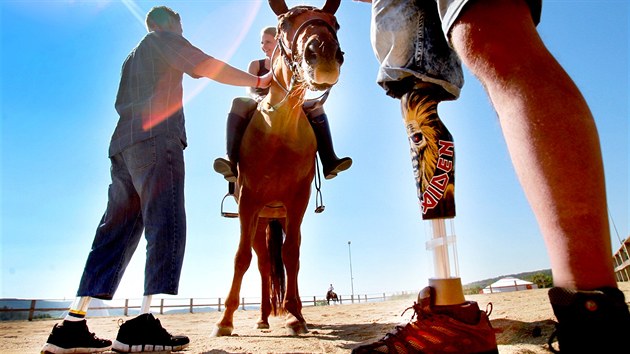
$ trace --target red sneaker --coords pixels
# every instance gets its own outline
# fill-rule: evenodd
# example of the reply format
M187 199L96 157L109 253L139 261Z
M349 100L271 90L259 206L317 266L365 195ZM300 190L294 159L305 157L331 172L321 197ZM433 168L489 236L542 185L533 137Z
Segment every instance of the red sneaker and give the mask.
M355 354L368 353L390 353L407 354L416 353L433 354L437 353L480 354L498 354L495 334L488 318L489 313L481 311L476 302L468 301L460 305L438 306L434 305L435 290L431 287L426 287L418 294L418 303L414 303L413 308L415 313L410 322L404 326L397 326L393 332L387 334L380 340L370 344L359 346L351 352Z

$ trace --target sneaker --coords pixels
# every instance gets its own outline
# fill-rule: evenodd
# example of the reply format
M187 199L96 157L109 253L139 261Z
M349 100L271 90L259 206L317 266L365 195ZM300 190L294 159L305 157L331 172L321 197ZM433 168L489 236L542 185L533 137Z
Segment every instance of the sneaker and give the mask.
M224 176L225 179L229 182L237 182L237 176L236 169L233 163L229 160L222 158L216 158L213 164L213 167L216 172Z
M46 343L41 349L41 353L95 353L107 351L111 348L112 342L108 340L97 338L94 333L89 332L85 319L80 321L63 321L62 324L55 324L49 337Z
M604 288L593 291L577 291L556 287L549 290L548 295L555 315L558 320L555 330L548 341L551 351L555 353L627 353L629 349L627 337L630 332L630 313L622 291L616 288ZM554 347L554 341L557 337L559 350Z
M488 318L489 313L480 311L476 302L468 301L460 305L438 306L434 304L435 289L431 287L426 287L418 294L418 302L413 305L414 314L410 322L404 326L397 326L394 331L385 335L381 340L355 348L352 353L356 354L367 353L396 353L400 354L421 353L429 354L440 353L457 353L461 354L482 353L489 353L498 354L495 334Z
M167 332L161 325L159 320L149 313L140 315L135 318L121 324L121 325L112 349L117 352L126 353L157 352L181 351L189 345L189 338L185 336L174 336Z

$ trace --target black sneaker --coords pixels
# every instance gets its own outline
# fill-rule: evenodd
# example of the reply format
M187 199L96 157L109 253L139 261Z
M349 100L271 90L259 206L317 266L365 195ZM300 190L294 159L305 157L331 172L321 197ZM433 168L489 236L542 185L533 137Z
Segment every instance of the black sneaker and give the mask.
M89 332L85 319L80 321L63 321L62 324L55 324L49 337L46 343L41 349L41 353L97 353L106 351L111 348L112 342L108 340L97 338L94 333Z
M121 325L112 349L117 352L128 353L155 352L181 351L189 345L189 338L185 336L174 336L167 332L161 325L159 320L149 313L140 315L135 318L125 322Z
M605 288L592 291L575 291L557 287L550 289L548 294L554 313L558 320L556 327L548 342L551 351L555 353L628 353L628 348L627 336L630 331L630 313L623 294L618 288ZM559 351L554 346L554 338L558 338Z

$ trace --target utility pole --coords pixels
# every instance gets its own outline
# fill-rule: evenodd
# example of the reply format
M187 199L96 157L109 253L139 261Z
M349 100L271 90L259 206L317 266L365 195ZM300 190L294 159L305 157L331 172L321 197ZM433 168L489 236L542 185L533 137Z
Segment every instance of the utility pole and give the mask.
M354 301L354 294L353 279L352 268L351 249L351 241L348 241L349 256L350 272L351 284L351 288L352 304Z

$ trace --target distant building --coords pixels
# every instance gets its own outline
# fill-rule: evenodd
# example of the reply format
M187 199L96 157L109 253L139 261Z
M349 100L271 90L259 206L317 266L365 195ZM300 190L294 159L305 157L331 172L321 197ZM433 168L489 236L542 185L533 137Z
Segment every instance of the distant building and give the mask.
M509 292L525 290L536 289L539 287L537 285L531 282L516 278L511 277L507 277L499 280L486 287L482 291L482 293L486 294L502 292Z
M625 282L630 281L630 257L629 253L630 245L630 234L622 244L618 250L614 253L613 258L613 262L615 269L615 275L618 282Z

